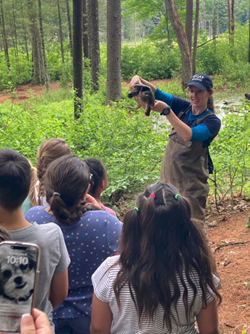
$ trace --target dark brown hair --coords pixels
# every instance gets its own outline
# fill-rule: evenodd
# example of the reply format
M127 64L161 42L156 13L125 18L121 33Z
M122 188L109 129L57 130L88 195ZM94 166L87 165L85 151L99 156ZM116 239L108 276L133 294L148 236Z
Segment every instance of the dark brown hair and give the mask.
M5 210L12 211L18 208L23 202L28 195L31 179L31 170L29 162L26 158L16 151L9 149L0 149L0 204Z
M62 156L66 155L71 154L71 151L68 145L65 141L64 139L58 138L53 138L47 140L42 143L37 152L37 160L36 164L37 172L37 177L39 181L39 186L38 201L37 205L41 205L41 197L45 195L44 188L44 179L46 170L49 164L56 159ZM31 192L29 196L32 196Z
M146 191L138 197L137 202L138 211L134 209L130 210L125 214L120 247L121 254L118 262L121 267L114 283L114 289L117 302L120 308L120 296L123 286L128 283L131 296L138 312L139 322L144 316L152 322L156 310L160 303L164 311L164 317L163 322L171 333L171 321L178 321L172 311L171 307L177 308L177 303L180 299L184 306L187 320L194 303L198 291L192 279L194 270L198 275L198 280L202 295L202 303L207 306L206 294L213 291L220 303L221 299L213 280L213 275L216 271L215 264L210 249L198 224L190 219L191 211L188 201L182 196L175 197L178 191L173 185L157 183L148 187ZM180 282L185 291L181 297Z
M207 106L207 109L211 110L214 114L215 113L214 100L212 94L213 96L213 90L214 89L210 88L206 90L212 95L208 98Z
M95 158L87 158L83 160L88 164L89 170L92 175L92 182L91 186L89 190L89 194L95 197L97 189L98 189L100 185L107 177L106 170L102 162L99 160Z
M89 209L97 209L93 206L85 207L83 200L83 196L87 191L90 181L90 176L89 169L86 163L76 156L72 155L68 155L57 159L49 165L45 174L44 184L46 192L46 198L54 215L58 221L64 224L70 224L81 217L81 215Z

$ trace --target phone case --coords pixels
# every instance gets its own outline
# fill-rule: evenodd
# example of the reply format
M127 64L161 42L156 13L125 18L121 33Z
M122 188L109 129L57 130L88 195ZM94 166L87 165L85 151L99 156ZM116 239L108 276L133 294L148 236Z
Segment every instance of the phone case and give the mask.
M0 332L9 333L20 333L20 320L23 314L27 313L31 313L35 298L35 291L38 280L40 259L40 249L36 244L10 241L5 241L0 244Z

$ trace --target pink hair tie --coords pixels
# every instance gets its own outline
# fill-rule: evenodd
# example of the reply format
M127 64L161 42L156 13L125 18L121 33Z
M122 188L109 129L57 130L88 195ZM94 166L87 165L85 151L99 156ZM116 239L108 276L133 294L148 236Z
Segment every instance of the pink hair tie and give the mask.
M151 197L155 198L156 197L155 194L152 193L148 196Z

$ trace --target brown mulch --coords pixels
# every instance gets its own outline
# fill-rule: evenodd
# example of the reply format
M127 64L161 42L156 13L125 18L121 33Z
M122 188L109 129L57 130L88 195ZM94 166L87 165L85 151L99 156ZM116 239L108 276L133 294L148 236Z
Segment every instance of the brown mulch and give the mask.
M211 244L211 248L215 257L217 268L220 278L222 287L220 291L222 298L222 303L219 308L219 317L221 334L241 334L244 329L246 334L250 334L250 230L246 225L250 212L250 208L247 202L241 201L234 207L228 207L226 203L220 214L214 212L208 217L207 232Z

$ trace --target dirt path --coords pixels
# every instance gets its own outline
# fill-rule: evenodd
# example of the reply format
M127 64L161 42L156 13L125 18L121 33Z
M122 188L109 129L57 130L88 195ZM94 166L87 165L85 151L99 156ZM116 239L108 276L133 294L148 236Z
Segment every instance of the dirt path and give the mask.
M26 100L33 96L41 96L45 91L45 86L44 86L23 85L21 86L17 88L13 92L9 92L5 90L4 91L0 91L0 103L2 103L6 101L11 101L14 103L21 102ZM56 90L59 89L59 84L56 82L54 82L50 84L50 91Z

